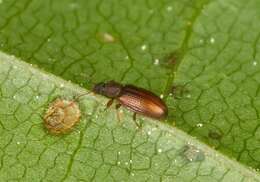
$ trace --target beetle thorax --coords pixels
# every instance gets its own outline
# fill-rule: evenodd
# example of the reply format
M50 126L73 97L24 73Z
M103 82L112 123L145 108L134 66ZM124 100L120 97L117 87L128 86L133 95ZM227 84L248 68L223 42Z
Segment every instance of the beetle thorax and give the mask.
M105 96L111 98L116 98L120 96L122 88L122 85L113 81L110 81L106 83L100 83L96 84L93 90L94 92Z

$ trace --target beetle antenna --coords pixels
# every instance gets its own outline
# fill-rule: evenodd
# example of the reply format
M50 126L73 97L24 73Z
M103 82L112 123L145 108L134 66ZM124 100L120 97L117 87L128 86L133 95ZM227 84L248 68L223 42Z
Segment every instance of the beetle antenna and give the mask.
M74 101L78 101L81 97L89 94L92 93L91 91L89 92L78 95L74 98Z
M74 101L76 102L83 96L87 95L91 93L91 91L89 91L89 92L78 95L74 97ZM87 82L93 84L93 82L91 80L93 76L91 75L92 76L88 76Z

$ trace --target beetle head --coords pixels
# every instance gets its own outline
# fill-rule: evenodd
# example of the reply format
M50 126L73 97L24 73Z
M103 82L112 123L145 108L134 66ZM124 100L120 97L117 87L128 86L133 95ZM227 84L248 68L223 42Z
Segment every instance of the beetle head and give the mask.
M102 82L95 85L93 89L93 92L99 94L103 95L110 98L114 98L119 97L122 89L122 85L114 81L110 81L106 83Z

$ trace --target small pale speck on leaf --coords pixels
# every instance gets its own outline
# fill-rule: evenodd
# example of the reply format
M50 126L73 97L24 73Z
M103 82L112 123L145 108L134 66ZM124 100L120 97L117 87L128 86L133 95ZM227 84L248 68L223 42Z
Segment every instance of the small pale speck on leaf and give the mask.
M187 21L187 26L191 26L192 24L192 22L191 21Z
M167 11L172 11L173 7L172 9L172 6L167 6Z
M60 88L64 88L64 84L60 84Z
M161 153L162 151L162 149L158 149L158 153Z
M191 95L189 94L186 95L187 98L191 98Z
M162 95L161 93L160 98L163 99L164 97L163 93Z
M118 160L117 165L120 165L122 163L119 161Z
M75 3L70 3L69 6L72 10L77 9L79 6L79 4Z
M257 65L257 61L253 61L253 66L256 66Z
M65 133L71 130L74 125L79 122L81 113L78 104L73 101L66 100L60 99L59 98L50 104L44 116L44 123L49 132L53 134L58 134Z
M197 127L203 127L203 124L201 123L196 124Z
M18 140L17 145L20 145L20 142Z
M154 127L153 129L152 127L152 131L156 131L158 129Z
M154 61L154 65L159 65L159 61L160 63L159 59L155 59Z
M213 44L215 43L215 38L213 37L210 38L210 43Z
M112 35L109 33L105 32L103 33L99 33L98 36L101 41L105 43L112 43L116 42L116 38Z
M143 51L147 49L147 45L142 45L141 48Z

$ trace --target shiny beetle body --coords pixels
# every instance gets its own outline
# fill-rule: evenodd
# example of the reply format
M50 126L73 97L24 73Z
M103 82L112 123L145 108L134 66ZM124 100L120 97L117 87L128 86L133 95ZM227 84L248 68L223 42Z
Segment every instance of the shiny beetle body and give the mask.
M142 88L139 88L135 86L131 85L122 85L114 81L110 81L106 83L99 83L94 86L93 91L95 93L103 95L112 99L108 102L107 107L108 107L112 104L114 99L118 101L117 108L121 106L125 107L130 110L134 112L134 121L136 118L136 114L140 114L151 118L158 119L163 119L167 117L168 111L167 107L163 101L157 96L151 92Z

